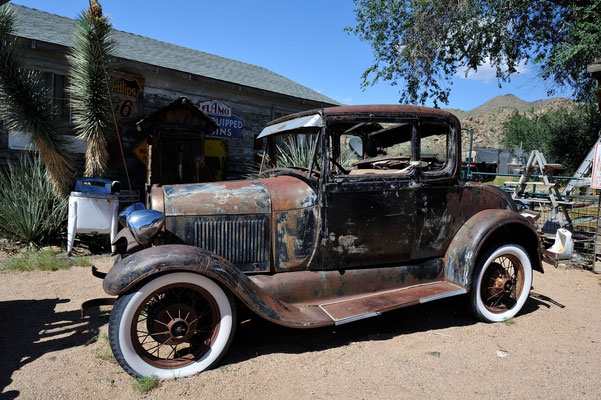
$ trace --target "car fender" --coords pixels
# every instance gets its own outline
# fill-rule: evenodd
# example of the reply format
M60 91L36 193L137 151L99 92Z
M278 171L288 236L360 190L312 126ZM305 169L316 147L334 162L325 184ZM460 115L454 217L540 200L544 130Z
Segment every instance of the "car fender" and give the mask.
M145 249L131 255L117 262L106 275L103 282L103 289L110 295L120 295L129 291L139 284L148 280L154 275L177 271L187 271L201 274L215 281L228 290L250 309L266 319L284 326L306 328L319 326L332 325L333 321L322 311L318 307L300 308L276 299L264 291L231 263L227 260L201 248L187 245L163 245Z
M529 256L533 269L543 272L541 256L541 246L539 237L533 222L514 211L499 209L487 209L479 212L470 218L459 230L451 242L444 257L445 273L445 279L465 287L469 291L471 286L472 274L479 257L492 248L507 243L514 243L524 247Z

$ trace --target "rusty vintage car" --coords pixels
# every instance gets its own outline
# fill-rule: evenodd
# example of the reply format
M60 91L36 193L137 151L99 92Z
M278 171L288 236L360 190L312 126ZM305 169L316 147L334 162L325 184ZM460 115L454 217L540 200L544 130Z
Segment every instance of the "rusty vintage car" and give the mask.
M267 142L261 165L263 178L245 180L152 187L148 210L132 205L121 214L125 227L115 241L122 256L103 279L104 291L118 297L111 314L109 328L110 345L118 362L130 375L169 378L191 375L215 365L227 349L235 332L237 308L243 307L272 322L289 327L308 328L341 324L371 317L398 308L467 293L475 316L486 322L503 321L519 313L530 292L533 270L542 271L539 239L533 221L521 216L510 196L495 187L461 181L460 122L446 111L414 106L386 105L382 106L346 106L320 109L283 117L268 124L259 136Z

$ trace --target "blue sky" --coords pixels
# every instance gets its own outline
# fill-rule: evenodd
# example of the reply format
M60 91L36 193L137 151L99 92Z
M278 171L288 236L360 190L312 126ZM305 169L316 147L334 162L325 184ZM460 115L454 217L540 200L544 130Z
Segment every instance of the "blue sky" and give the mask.
M110 15L114 28L261 66L273 71L346 104L367 104L398 103L400 86L393 87L384 83L362 90L360 86L362 72L370 66L373 59L369 45L343 31L344 27L354 25L354 4L352 0L220 1L172 1L100 0L105 13ZM524 72L499 88L492 70L485 66L467 79L461 75L455 77L448 107L469 110L496 96L512 93L527 101L548 98L547 91L554 88L537 77L536 65L522 66ZM88 0L15 0L14 3L73 18L88 5ZM569 92L555 94L568 96Z

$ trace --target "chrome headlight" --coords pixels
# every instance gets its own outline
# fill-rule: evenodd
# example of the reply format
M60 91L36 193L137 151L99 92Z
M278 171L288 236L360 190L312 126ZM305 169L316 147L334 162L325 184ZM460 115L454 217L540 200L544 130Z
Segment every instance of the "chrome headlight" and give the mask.
M127 223L126 222L127 218L132 212L140 210L144 210L146 208L144 204L139 202L129 206L124 209L123 209L119 215L118 219L122 226L127 227Z
M165 217L163 213L155 210L139 210L137 211L133 211L128 215L126 220L127 226L138 243L145 245L150 243L155 235L159 232L163 225Z

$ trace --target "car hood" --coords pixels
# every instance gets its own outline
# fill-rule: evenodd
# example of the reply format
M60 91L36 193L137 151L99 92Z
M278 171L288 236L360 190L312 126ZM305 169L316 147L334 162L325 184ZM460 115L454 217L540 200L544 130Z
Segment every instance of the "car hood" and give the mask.
M300 179L292 176L278 176L263 179L231 181L178 185L167 185L163 187L163 210L166 216L197 215L252 214L261 214L310 207L317 204L317 196L315 190L308 184Z

